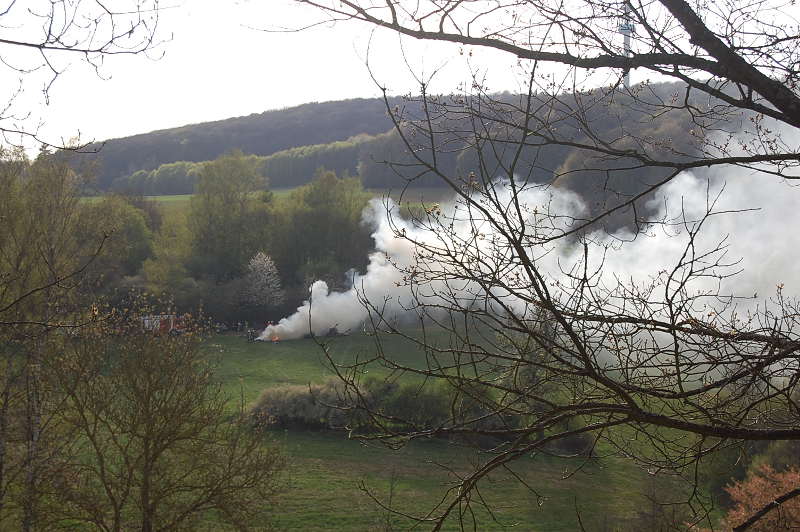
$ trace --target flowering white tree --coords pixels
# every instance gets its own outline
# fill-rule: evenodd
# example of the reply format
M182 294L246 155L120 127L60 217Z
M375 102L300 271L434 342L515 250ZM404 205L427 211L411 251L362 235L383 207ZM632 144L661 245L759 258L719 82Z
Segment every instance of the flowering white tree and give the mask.
M268 255L260 251L251 258L248 264L241 296L242 301L247 304L275 307L285 302L285 294L282 288L279 274L274 262Z

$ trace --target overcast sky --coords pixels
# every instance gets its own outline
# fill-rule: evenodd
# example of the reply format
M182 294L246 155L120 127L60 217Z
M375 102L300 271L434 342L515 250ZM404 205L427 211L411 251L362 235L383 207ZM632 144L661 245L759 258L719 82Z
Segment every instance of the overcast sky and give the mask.
M390 32L373 32L371 27L355 23L321 27L297 33L272 33L252 29L303 25L317 15L286 0L249 1L183 0L180 4L161 12L161 37L171 38L158 49L165 54L157 60L143 56L117 56L106 59L102 70L103 80L76 59L54 85L48 105L36 104L31 119L44 121L39 135L50 140L67 139L79 133L82 141L107 139L171 127L250 114L311 102L380 95L365 63L368 55L376 78L395 93L404 93L415 88L414 78L405 65L404 52L417 74L427 75L446 64L438 78L440 91L450 90L470 78L468 63L482 72L490 64L492 90L515 90L512 59L477 51L468 60L455 45L436 45L403 41L402 50L398 37ZM29 98L39 92L28 86Z

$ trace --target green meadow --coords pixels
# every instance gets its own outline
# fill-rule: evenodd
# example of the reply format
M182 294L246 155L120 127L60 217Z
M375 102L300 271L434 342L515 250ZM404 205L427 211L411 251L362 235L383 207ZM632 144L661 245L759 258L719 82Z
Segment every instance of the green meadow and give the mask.
M382 197L389 196L396 200L401 198L405 201L413 203L422 201L431 202L442 202L452 197L453 195L450 189L442 188L432 188L410 187L406 189L397 188L389 189L378 189L372 188L366 190L376 197ZM145 198L155 201L167 208L179 205L188 205L193 195L194 194L177 194L173 195L163 195L145 196ZM277 198L287 196L294 188L294 187L270 188ZM85 201L95 201L103 196L91 196L85 198Z
M406 517L390 514L375 502L374 497L409 515L423 517L448 498L448 491L458 475L467 471L470 465L491 456L442 440L415 441L399 450L391 450L379 444L349 440L344 432L276 430L264 436L283 450L287 459L285 489L274 511L273 525L279 529L298 530L340 530L355 531L407 529L415 523ZM589 462L539 455L518 460L509 472L494 474L483 481L479 494L491 508L491 514L473 497L476 530L503 530L510 526L525 531L563 531L579 529L578 514L589 530L616 530L644 507L651 477L628 462L613 457ZM333 375L320 346L310 339L273 343L249 342L235 333L213 337L205 346L209 355L218 362L218 375L233 400L252 403L266 387L319 382ZM343 362L366 355L374 348L374 338L361 333L333 339L330 344L331 358ZM390 336L383 343L384 350L392 357L409 364L421 364L425 356L407 340ZM448 522L447 531L460 529L456 516ZM530 490L511 478L512 472L528 482ZM386 370L376 367L369 370L379 374Z

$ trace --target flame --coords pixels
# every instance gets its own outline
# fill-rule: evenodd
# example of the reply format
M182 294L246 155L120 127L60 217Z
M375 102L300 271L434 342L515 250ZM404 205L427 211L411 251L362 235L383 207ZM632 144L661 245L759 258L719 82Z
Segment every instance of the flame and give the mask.
M270 339L273 343L276 343L280 341L280 338L276 335L272 335Z

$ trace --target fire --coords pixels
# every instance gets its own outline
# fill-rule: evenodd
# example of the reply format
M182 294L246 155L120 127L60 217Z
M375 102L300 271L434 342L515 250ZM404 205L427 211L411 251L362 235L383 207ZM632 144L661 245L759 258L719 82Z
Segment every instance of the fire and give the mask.
M276 335L272 335L270 339L273 343L278 343L280 340L280 338Z

